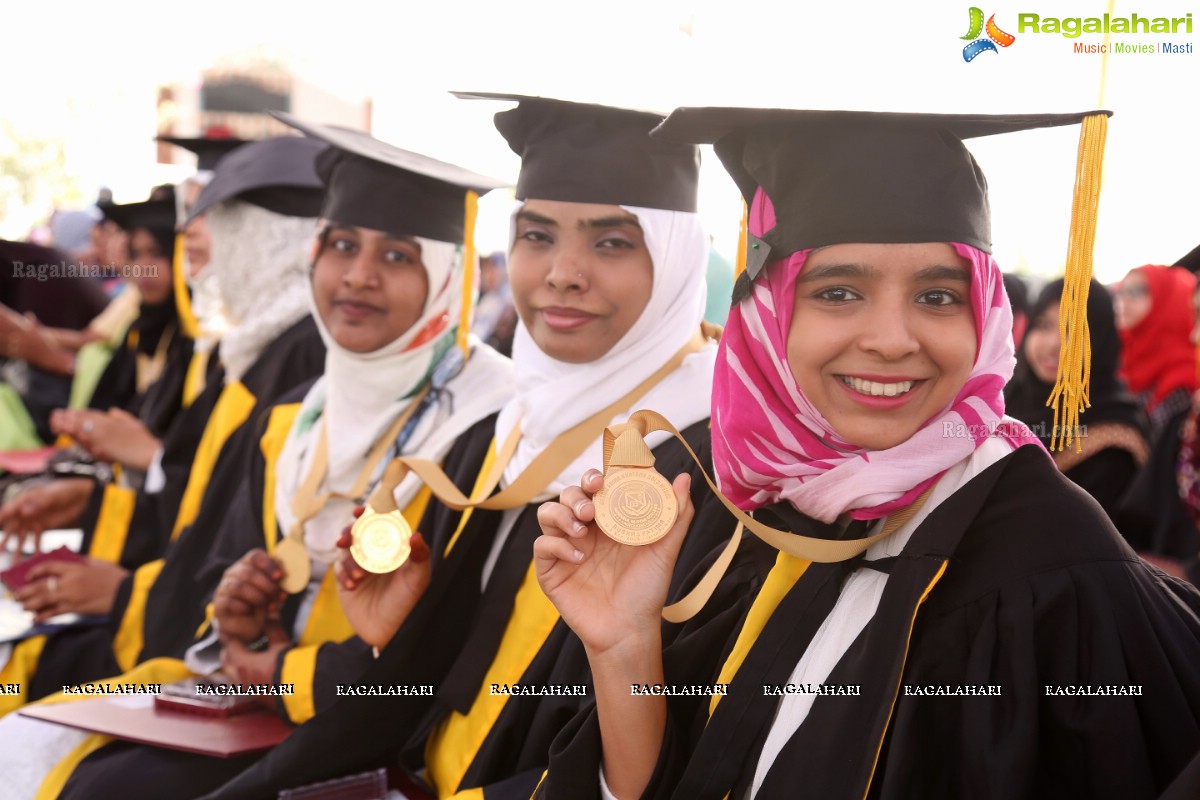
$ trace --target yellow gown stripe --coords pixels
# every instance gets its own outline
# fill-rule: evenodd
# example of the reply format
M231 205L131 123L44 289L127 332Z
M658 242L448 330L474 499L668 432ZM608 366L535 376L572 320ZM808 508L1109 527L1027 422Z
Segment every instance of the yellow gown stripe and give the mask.
M160 559L139 567L133 574L131 594L116 635L113 641L113 649L118 665L122 671L128 671L135 665L144 643L144 625L146 606L150 589L163 567L164 561Z
M171 534L172 542L176 539L183 529L192 524L197 515L211 475L221 451L229 438L248 418L256 402L255 398L241 382L233 382L224 388L209 418L191 466L188 481Z
M538 584L535 565L531 562L518 593L497 654L489 669L469 712L465 715L455 712L442 722L430 737L426 750L426 763L429 776L440 796L453 795L504 708L509 695L501 694L493 696L490 691L491 684L517 684L544 645L559 619L558 613Z
M315 705L313 687L317 658L320 645L304 645L292 648L285 653L280 675L281 684L294 684L294 695L283 695L283 705L291 723L299 725L315 716Z
M191 357L185 375L185 379L182 394L182 406L187 409L205 389L207 381L207 367L211 351L207 350L196 350Z
M260 441L260 450L263 455L265 466L263 494L262 498L264 539L267 552L272 554L278 537L278 528L275 512L276 464L301 407L300 403L276 405L270 412L266 430Z
M11 695L0 695L0 718L13 711L26 703L28 695L30 681L36 673L40 658L48 637L44 635L30 637L13 645L8 661L0 671L0 685L15 684L19 686L19 694Z
M54 766L44 779L35 796L34 800L55 800L59 795L76 768L84 758L104 746L113 741L112 737L98 734L91 734L86 738Z
M491 474L493 465L497 456L495 438L491 442L469 497L474 498ZM448 543L442 557L448 556L458 540L460 535L471 517L474 507L470 507L463 512L455 531Z
M803 574L811 562L780 552L772 569L752 605L732 650L723 665L717 682L726 685L730 684L748 653L779 604ZM720 695L715 695L710 700L709 717L714 713L720 700Z
M136 493L131 489L111 483L105 485L99 512L88 551L89 556L111 563L118 563L122 554L136 504Z

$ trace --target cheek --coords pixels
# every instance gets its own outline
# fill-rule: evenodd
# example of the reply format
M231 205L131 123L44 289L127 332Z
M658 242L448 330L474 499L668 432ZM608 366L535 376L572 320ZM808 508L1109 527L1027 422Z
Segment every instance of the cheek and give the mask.
M395 320L409 326L421 317L427 301L429 290L427 277L421 269L411 269L386 280L385 287L390 315Z
M541 285L544 277L539 258L531 255L519 249L515 249L510 255L508 268L510 289L513 302L522 319L527 319L533 292Z
M327 263L323 265L319 260L312 271L312 284L315 303L322 317L328 319L329 314L339 281L338 271Z

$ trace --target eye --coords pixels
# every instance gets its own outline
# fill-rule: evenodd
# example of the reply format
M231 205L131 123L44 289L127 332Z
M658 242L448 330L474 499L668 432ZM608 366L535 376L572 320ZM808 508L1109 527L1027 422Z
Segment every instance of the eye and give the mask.
M537 244L552 244L554 240L551 236L542 229L532 227L528 227L523 229L518 229L517 239L524 241Z
M596 244L597 248L612 249L636 249L634 243L625 238L618 236L609 236L599 240Z
M928 305L939 306L948 306L962 303L962 299L955 293L949 290L941 289L934 289L922 293L918 298L918 302Z
M862 299L860 295L850 289L843 287L830 287L816 292L813 296L817 299L833 304L841 304L849 302L853 300Z
M415 260L409 252L401 249L389 249L383 252L383 260L388 263L398 263L402 264L409 263L414 263Z
M327 245L338 253L353 253L357 248L356 243L351 240L344 238L331 238Z

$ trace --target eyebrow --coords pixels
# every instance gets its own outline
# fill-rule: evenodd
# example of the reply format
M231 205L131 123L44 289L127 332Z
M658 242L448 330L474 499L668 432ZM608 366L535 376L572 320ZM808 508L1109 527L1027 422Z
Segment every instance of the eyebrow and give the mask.
M634 215L620 214L591 219L580 220L576 226L580 229L594 229L627 226L632 226L640 229L640 223ZM558 227L559 223L553 219L529 210L520 210L516 218L536 224Z
M872 266L856 263L835 264L822 265L810 271L801 270L796 283L807 283L830 279L845 278L872 279L878 277L880 271ZM934 281L953 281L970 284L970 274L965 268L957 266L941 265L933 265L922 269L914 275L914 280L919 282Z

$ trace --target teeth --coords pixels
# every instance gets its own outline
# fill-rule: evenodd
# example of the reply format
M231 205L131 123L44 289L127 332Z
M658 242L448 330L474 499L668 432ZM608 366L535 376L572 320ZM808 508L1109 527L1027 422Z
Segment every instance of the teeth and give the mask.
M841 376L841 380L848 386L858 392L872 396L896 397L910 391L915 381L904 381L896 383L881 383L863 380L852 376Z

